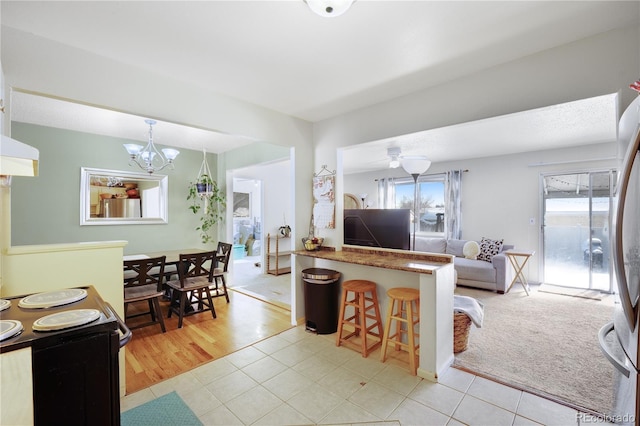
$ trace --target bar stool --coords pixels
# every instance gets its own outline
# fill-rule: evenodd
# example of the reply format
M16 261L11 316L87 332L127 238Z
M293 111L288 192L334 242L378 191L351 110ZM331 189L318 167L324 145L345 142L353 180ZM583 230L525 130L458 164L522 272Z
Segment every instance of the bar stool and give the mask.
M419 290L411 288L401 288L393 288L387 291L389 302L385 323L384 334L381 351L381 361L385 362L387 355L386 351L389 341L394 346L396 350L405 349L409 354L409 361L410 373L416 376L419 345L415 343L415 339L419 337L419 333L416 333L414 329L419 322L419 314L420 310L419 303ZM391 324L395 319L395 333L390 336ZM403 339L403 335L406 335L406 344ZM394 304L397 309L394 311Z
M349 280L342 283L342 294L336 346L340 346L344 342L354 336L360 336L361 342L361 353L363 357L367 357L371 351L375 349L381 344L382 336L382 324L375 283L367 280ZM342 334L345 323L355 328L354 331L344 336ZM346 319L346 309L349 305L354 308L354 314ZM367 342L367 336L372 336L377 338L376 342L370 345ZM349 292L353 293L353 298L349 299ZM377 332L372 331L377 327ZM367 313L372 310L374 313ZM370 320L369 325L366 320Z

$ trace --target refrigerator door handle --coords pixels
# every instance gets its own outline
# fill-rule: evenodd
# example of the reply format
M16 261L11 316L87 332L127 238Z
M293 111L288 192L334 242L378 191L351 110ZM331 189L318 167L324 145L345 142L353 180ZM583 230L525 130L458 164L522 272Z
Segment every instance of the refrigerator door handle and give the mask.
M609 322L600 329L598 333L598 338L600 347L603 353L610 363L626 377L630 377L630 369L625 366L624 363L619 360L612 354L608 345L607 346L606 337L610 332L614 331L614 322Z
M623 310L631 331L635 329L635 321L638 316L638 309L637 300L631 300L631 294L628 287L628 283L625 269L624 250L622 238L623 232L623 222L625 210L625 204L627 192L636 154L640 148L640 131L636 131L635 139L629 146L625 156L625 160L620 175L616 211L613 217L613 223L611 239L611 245L614 261L614 267L618 283L619 295Z

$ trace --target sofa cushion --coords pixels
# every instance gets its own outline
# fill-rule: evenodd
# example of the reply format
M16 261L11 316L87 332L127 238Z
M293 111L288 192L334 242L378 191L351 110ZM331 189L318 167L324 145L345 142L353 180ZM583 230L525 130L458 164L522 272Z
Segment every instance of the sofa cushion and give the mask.
M496 282L496 271L492 264L487 262L476 260L468 259L461 257L456 257L454 260L454 266L457 273L458 279L473 280L473 281Z
M453 255L457 257L464 257L463 248L467 240L449 239L446 243L446 254Z
M447 245L447 241L443 238L416 238L416 251L435 253L444 253Z
M487 262L491 262L491 258L502 250L503 240L494 240L482 237L480 244L480 253L477 258L479 260L483 260Z

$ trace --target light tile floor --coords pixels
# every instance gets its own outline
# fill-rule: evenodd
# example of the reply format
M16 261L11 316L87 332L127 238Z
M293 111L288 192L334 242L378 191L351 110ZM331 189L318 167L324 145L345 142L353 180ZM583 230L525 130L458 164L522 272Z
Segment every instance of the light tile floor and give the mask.
M409 425L576 425L578 413L574 410L534 395L452 368L436 383L409 375L405 363L398 358L391 358L385 363L379 362L379 349L364 359L355 349L335 346L335 335L317 335L306 332L303 327L296 327L190 371L122 398L121 411L127 410L175 390L205 425L283 425L379 423Z

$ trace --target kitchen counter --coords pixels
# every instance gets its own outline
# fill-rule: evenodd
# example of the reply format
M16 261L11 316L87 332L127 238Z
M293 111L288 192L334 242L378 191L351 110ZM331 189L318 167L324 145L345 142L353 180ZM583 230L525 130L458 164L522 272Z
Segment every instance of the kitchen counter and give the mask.
M297 255L348 263L377 267L402 271L431 274L436 269L448 264L453 264L453 256L433 253L411 252L403 250L372 248L367 248L345 245L341 251L337 251L331 247L327 247L314 251L301 250L293 253Z
M324 247L316 251L299 250L292 253L292 272L293 290L295 302L292 306L292 320L298 324L304 324L304 283L301 277L303 270L309 268L327 268L341 273L341 282L353 279L365 279L375 282L381 311L386 312L388 304L387 290L397 287L417 288L420 292L420 321L419 330L420 348L418 376L434 381L453 363L453 306L454 278L453 255L344 245L340 251L330 247Z

